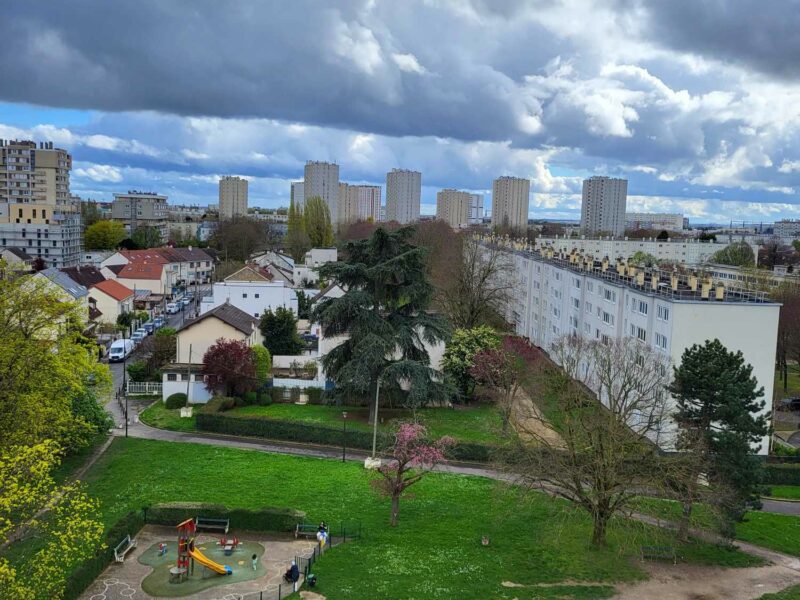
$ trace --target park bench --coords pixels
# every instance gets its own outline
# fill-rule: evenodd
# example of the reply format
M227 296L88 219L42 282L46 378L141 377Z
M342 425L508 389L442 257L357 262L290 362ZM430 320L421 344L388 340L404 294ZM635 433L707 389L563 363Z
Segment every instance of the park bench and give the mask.
M317 524L305 523L298 523L295 529L294 536L296 539L301 536L313 538L316 538L319 527Z
M227 534L229 529L230 521L229 519L218 518L196 517L195 520L195 526L197 530L203 529L208 530L220 530Z
M671 560L675 565L677 561L677 557L674 546L641 546L640 550L642 560L648 559L665 560Z
M115 562L121 563L124 562L125 555L138 545L137 544L136 539L131 539L130 535L126 535L126 536L114 549Z

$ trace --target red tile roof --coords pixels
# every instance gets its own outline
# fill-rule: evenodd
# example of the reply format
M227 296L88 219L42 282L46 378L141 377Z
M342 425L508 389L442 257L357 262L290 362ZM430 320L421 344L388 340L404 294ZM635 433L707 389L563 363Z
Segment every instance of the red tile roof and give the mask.
M166 263L171 262L161 254L161 249L155 248L154 249L136 250L123 250L119 252L132 263L137 262L142 262L166 264Z
M141 262L137 261L132 262L124 266L122 270L118 273L118 278L127 279L139 279L160 280L162 275L163 267L163 263L143 260Z
M119 301L120 301L133 296L134 292L126 286L114 280L105 280L94 285L93 287L103 292L109 296Z

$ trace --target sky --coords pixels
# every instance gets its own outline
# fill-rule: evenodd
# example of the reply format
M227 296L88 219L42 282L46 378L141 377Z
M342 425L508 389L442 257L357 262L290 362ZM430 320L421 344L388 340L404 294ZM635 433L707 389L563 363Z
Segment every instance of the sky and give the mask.
M385 173L393 167L420 170L423 178L423 213L433 213L437 189L451 187L484 193L489 207L492 180L502 174L531 178L530 217L579 219L581 179L595 174L628 178L628 211L682 212L694 222L763 221L800 217L800 0L651 0L341 0L337 1L149 0L110 3L103 0L12 2L0 27L0 138L51 141L73 153L72 191L87 199L110 200L113 192L141 189L168 194L171 203L215 203L219 176L232 173L250 179L250 205L272 207L288 204L290 181L300 179L306 159L339 162L342 181L385 185Z

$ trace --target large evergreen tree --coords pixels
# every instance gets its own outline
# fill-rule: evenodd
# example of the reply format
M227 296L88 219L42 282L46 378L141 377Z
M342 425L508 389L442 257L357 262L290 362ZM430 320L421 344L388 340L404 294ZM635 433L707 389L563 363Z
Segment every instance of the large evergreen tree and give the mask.
M306 233L313 248L326 247L333 245L333 236L332 219L329 208L323 199L317 196L306 199L303 214L303 220Z
M303 345L297 330L297 319L291 309L280 306L274 310L268 309L262 314L259 325L260 330L264 339L263 343L269 352L271 356L291 355L297 355L302 351Z
M669 390L677 400L676 420L679 426L677 447L689 454L689 467L683 493L684 510L681 533L685 535L694 502L700 490L698 478L704 472L710 485L706 490L711 494L708 500L717 502L728 525L741 518L747 506L757 505L762 463L755 454L769 430L767 415L755 416L764 409L763 389L752 374L752 366L746 363L741 352L731 352L716 338L701 345L696 344L684 351L680 365L674 369L674 378Z
M289 207L288 216L286 242L286 248L289 253L296 262L302 261L305 254L311 247L309 239L305 229L303 214L303 209L295 204L292 199Z
M446 341L450 334L449 324L443 317L426 312L431 299L432 287L426 278L425 250L410 243L414 228L406 227L395 231L378 228L369 239L348 242L345 249L346 261L324 265L320 270L321 278L339 283L347 292L341 297L323 301L315 308L312 319L321 325L324 336L346 335L347 339L324 356L322 360L325 372L335 380L337 393L342 396L374 397L379 380L382 389L406 394L408 404L418 406L446 396L450 392L441 381L438 373L429 366L430 358L425 345ZM370 421L374 419L374 403L370 402Z

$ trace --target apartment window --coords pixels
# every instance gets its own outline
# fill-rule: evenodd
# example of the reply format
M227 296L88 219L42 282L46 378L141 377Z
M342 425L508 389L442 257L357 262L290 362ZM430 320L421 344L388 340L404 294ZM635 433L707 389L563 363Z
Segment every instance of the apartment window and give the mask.
M573 316L570 316L570 323L571 327L577 330L578 328L578 321L577 317Z
M616 301L616 292L612 290L606 289L604 289L603 294L604 299L609 302L615 303Z
M591 303L589 302L585 302L585 311L590 314L592 313L593 307Z
M560 309L554 306L552 309L552 312L553 314L556 318L560 318Z
M600 337L600 330L598 329L595 330L595 335L596 339L599 339Z
M256 298L260 298L260 294L259 293L255 293L254 296Z
M21 209L18 209L18 214L19 218L23 218L23 209L19 208Z
M554 276L557 281L559 281L561 280L561 276L560 272L555 272Z
M584 326L584 330L585 334L589 335L590 334L591 328L589 323L585 323Z
M655 344L658 348L666 350L667 346L667 336L657 333L654 335Z
M611 338L607 335L603 334L602 336L601 334L601 340L604 345L609 345L611 342Z
M593 292L593 282L589 281L587 281L587 283L586 287L589 292Z
M247 293L243 293L242 296L242 298L247 298Z
M177 374L173 373L169 373L168 375L167 373L167 381L177 381Z
M644 301L639 300L638 303L638 311L640 314L647 315L648 313L648 306L646 302Z
M189 375L184 373L182 373L181 376L181 381L187 382L188 380L189 382Z
M640 327L636 327L636 336L640 341L645 342L646 340L646 330Z
M632 337L636 335L636 328L632 323L630 326L630 334Z
M580 300L577 298L572 298L572 303L575 309L580 309Z
M580 289L581 285L581 280L578 278L574 278L573 280L575 288Z
M535 288L533 289L540 289L540 283L538 281L534 281L533 287Z
M659 305L657 307L657 317L659 320L668 321L669 319L669 308L665 306Z
M614 316L609 313L604 311L602 316L603 318L603 322L609 325L613 326L614 324Z

